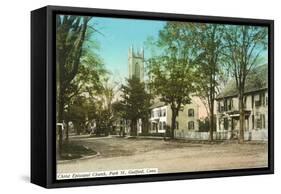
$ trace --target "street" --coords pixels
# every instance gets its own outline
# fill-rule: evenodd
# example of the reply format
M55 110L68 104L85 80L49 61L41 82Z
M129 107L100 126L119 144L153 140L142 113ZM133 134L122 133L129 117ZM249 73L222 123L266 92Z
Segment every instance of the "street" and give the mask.
M100 153L98 156L87 159L72 160L57 164L57 173L88 172L110 170L132 169L145 168L158 168L158 173L186 172L210 170L237 169L244 168L267 167L267 143L247 143L243 144L231 143L203 144L195 143L186 143L174 141L168 141L152 139L127 139L115 137L93 138L84 138L71 138L71 141L88 147Z

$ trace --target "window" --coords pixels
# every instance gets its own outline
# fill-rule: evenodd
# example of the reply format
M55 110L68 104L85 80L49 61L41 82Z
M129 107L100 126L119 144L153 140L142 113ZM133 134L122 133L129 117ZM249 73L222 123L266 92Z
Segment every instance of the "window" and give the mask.
M254 95L252 95L252 110L254 106Z
M261 129L262 127L262 122L261 118L257 118L256 121L256 123L257 129Z
M166 122L163 122L163 127L162 125L164 131L166 128Z
M161 110L164 112L162 114L165 118L166 114L166 109Z
M258 117L256 121L257 125L257 129L260 129L265 128L265 115L264 114L260 114L259 119Z
M263 113L262 117L263 123L262 125L264 129L265 127L265 115Z
M227 110L231 110L233 105L233 101L234 100L230 99L227 101L228 103L227 109L228 108Z
M224 111L227 111L227 101L228 100L224 99Z
M226 118L224 118L224 129L227 130L228 130L228 119Z
M179 124L177 120L176 123L174 124L176 124L175 128L178 129L179 129Z
M261 105L265 105L265 93L263 91L260 95L260 97Z
M157 126L156 123L153 123L153 131L156 131Z
M247 96L245 96L244 99L244 107L246 110L247 106Z
M194 128L194 121L189 121L188 124L188 128L189 130L193 130Z
M190 117L194 117L194 109L188 109L188 116Z
M255 127L255 117L256 116L252 115L252 129L256 128Z

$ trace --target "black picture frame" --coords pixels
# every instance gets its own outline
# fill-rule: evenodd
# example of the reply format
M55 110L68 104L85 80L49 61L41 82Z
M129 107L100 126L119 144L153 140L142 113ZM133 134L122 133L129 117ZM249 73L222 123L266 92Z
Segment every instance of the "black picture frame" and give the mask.
M47 6L31 12L31 182L38 185L48 188L96 185L128 183L177 180L222 177L249 175L270 174L274 174L274 21L270 20L224 17L161 13L117 10L69 7L53 6ZM167 174L142 175L134 176L112 177L83 179L56 180L56 152L55 147L56 143L55 132L55 95L56 89L55 74L56 76L55 61L55 18L56 14L86 15L119 18L126 18L156 20L204 22L226 24L237 24L267 26L269 30L268 75L269 108L268 155L268 168L256 168L246 169L191 172Z

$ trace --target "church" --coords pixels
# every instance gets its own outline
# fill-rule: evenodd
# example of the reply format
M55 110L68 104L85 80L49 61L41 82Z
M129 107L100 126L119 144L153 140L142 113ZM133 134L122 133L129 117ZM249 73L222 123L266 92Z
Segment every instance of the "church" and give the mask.
M150 108L150 113L149 126L148 133L158 135L165 135L166 131L171 125L171 109L169 105L166 105L158 100L158 98L155 98ZM198 117L198 113L199 107L195 102L184 106L183 111L180 112L177 118L175 137L181 135L186 131L199 131ZM134 48L130 46L128 54L128 62L129 78L132 78L134 76L138 78L141 82L145 82L144 70L144 52L143 48L139 50L134 50ZM139 119L137 125L137 134L141 134L143 132L142 127L142 121L143 120Z
M138 78L141 82L144 82L144 52L143 47L139 52L138 49L135 53L133 46L131 46L130 50L129 48L128 59L128 63L129 75L129 79L130 79L134 76Z

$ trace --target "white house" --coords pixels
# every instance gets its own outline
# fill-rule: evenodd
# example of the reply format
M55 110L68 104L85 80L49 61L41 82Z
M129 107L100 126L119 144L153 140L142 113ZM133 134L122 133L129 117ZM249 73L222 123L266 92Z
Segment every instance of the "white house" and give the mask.
M268 121L268 72L267 65L263 65L254 69L248 76L245 87L245 97L244 101L245 107L245 139L247 140L255 139L255 134L256 135L261 137L256 137L258 139L267 139ZM239 110L239 104L235 80L230 80L221 93L217 96L216 100L217 128L217 132L227 132L231 131L231 138L237 138L239 131L239 119L240 115Z
M171 124L172 112L170 105L168 105L163 102L158 101L151 106L151 116L149 120L150 122L150 126L149 133L154 134L165 134L167 130L171 128ZM198 105L194 103L193 103L183 106L181 111L179 111L176 121L175 137L181 133L183 133L187 131L197 131L199 130L198 117Z

